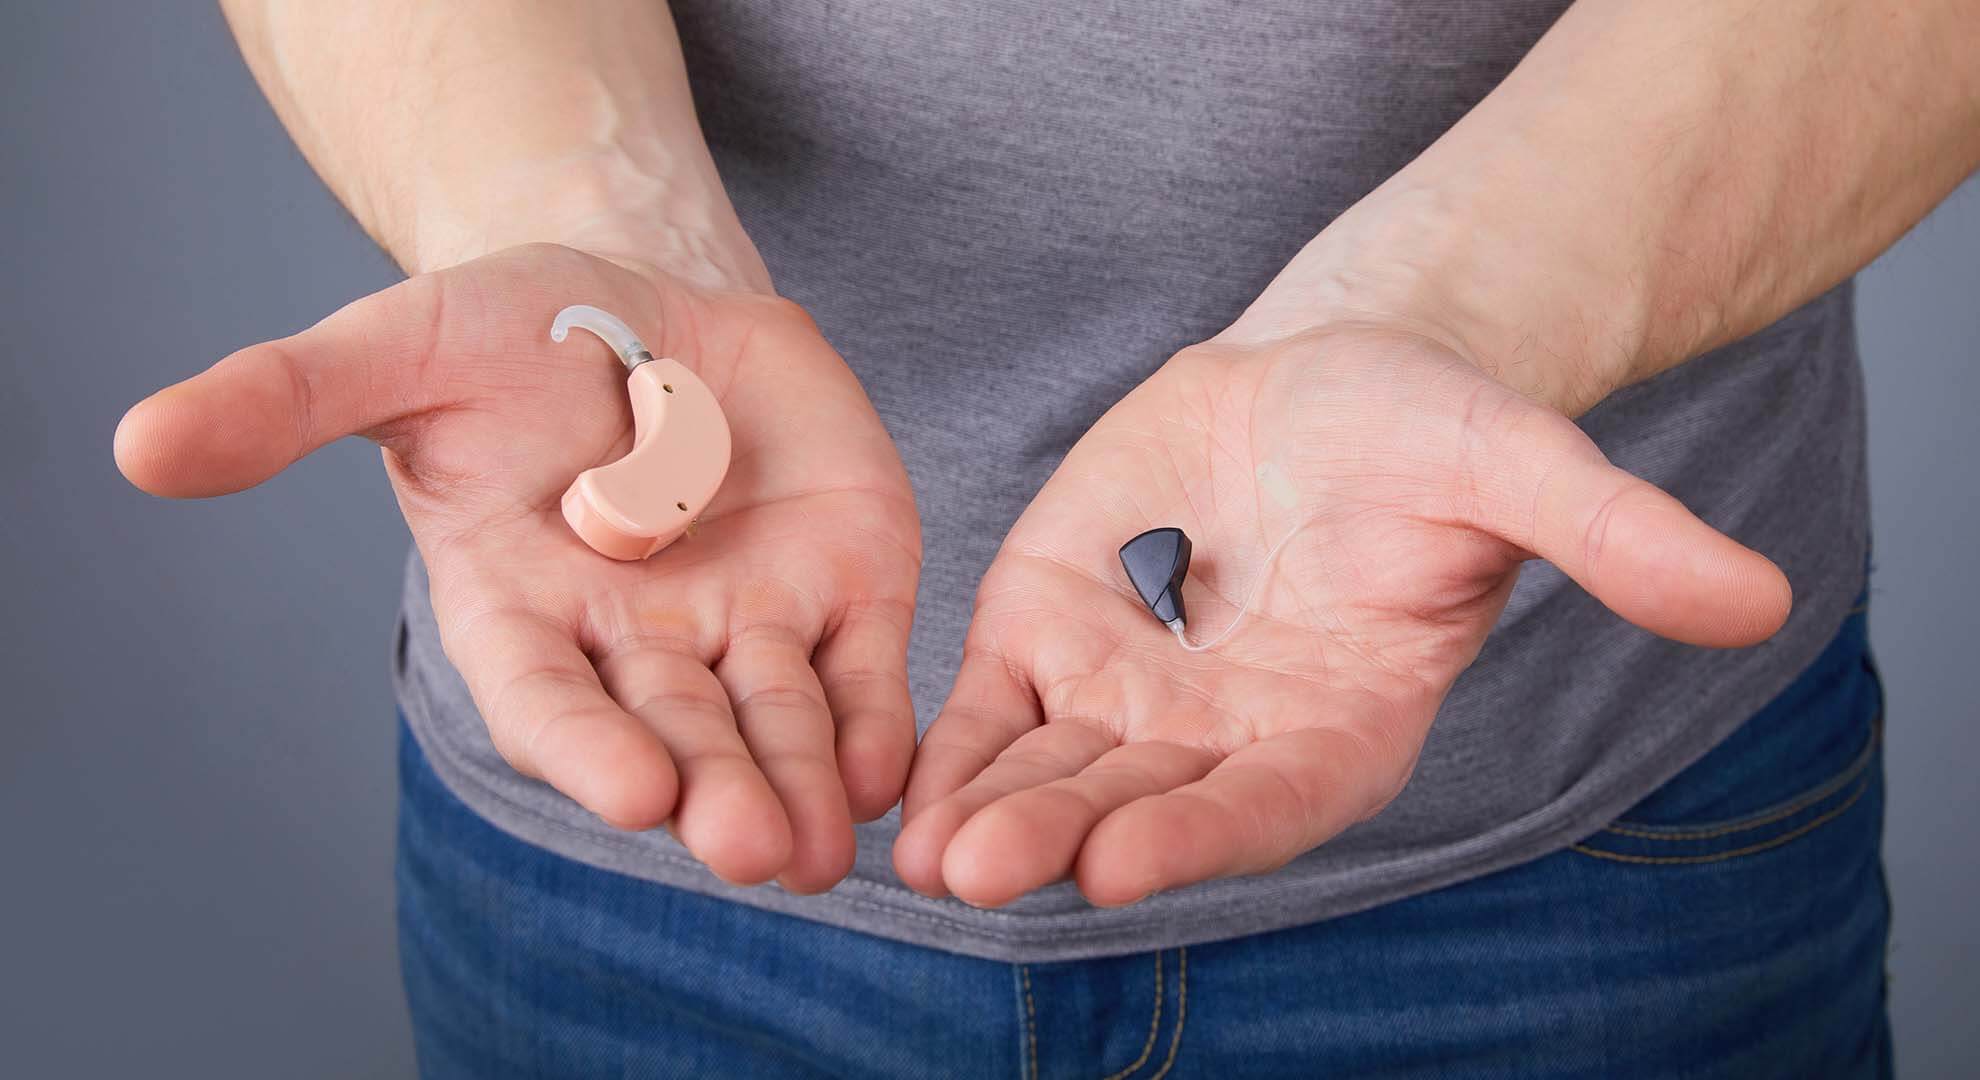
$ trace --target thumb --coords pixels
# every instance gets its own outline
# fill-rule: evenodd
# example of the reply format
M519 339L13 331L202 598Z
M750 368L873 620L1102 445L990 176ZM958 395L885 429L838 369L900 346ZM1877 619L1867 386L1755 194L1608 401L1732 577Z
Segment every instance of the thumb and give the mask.
M442 308L435 278L412 279L354 302L300 334L238 350L204 372L149 396L126 412L115 433L114 452L118 467L132 484L154 495L185 498L226 494L254 486L327 443L350 434L378 435L393 422L437 405L433 392L421 385Z
M1792 590L1784 574L1769 559L1712 528L1664 491L1611 465L1585 434L1567 421L1539 436L1540 446L1525 442L1496 456L1507 466L1509 504L1486 528L1552 562L1616 614L1634 624L1670 639L1702 646L1733 647L1757 644L1781 628L1792 604Z

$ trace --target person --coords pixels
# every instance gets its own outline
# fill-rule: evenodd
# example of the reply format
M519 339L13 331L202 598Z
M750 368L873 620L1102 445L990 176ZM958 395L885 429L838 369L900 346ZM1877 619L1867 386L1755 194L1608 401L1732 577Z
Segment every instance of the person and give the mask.
M1971 0L1873 4L1600 2L773 5L674 3L225 3L249 66L304 154L409 278L288 338L250 346L133 407L116 433L117 462L139 488L178 498L240 491L343 435L374 439L414 540L394 671L404 719L399 867L401 956L426 1075L1010 1075L1863 1076L1888 1074L1878 689L1863 630L1867 540L1862 395L1847 281L1980 163L1980 12ZM734 464L694 535L637 564L602 559L571 535L557 504L571 478L630 446L623 371L601 348L549 342L552 314L578 302L615 312L713 388L734 432ZM1184 588L1192 641L1227 627L1255 583L1257 606L1215 649L1186 653L1127 585L1115 549L1152 527L1181 527L1197 552Z

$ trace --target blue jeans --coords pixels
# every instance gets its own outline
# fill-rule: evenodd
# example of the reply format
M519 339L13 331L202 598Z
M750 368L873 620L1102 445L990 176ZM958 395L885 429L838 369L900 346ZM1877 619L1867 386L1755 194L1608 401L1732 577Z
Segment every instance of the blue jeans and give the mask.
M1100 960L1016 966L949 954L754 910L591 868L522 843L479 819L441 785L409 737L402 738L402 805L398 873L402 956L422 1073L430 1077L755 1076L1130 1077L1370 1076L1501 1077L1872 1077L1891 1073L1883 972L1889 911L1879 853L1882 816L1881 696L1859 612L1798 682L1716 749L1612 825L1569 849L1515 868L1337 920L1255 937Z

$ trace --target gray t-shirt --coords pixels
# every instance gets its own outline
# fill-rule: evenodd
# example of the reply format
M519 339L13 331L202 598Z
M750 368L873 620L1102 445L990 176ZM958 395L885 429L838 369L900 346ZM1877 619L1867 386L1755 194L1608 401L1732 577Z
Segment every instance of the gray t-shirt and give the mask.
M1328 221L1409 161L1501 80L1566 5L1562 0L1200 0L1155 4L1002 0L821 5L675 0L697 105L718 166L781 291L806 307L861 378L908 465L924 525L925 559L910 657L912 688L924 727L950 688L977 583L1010 525L1086 427L1173 352L1221 330ZM1350 912L1526 861L1588 835L1698 757L1790 682L1828 641L1864 580L1867 510L1862 392L1847 285L1752 338L1612 397L1582 422L1615 463L1671 491L1708 521L1778 561L1794 585L1797 605L1784 631L1758 648L1715 652L1668 643L1622 623L1546 563L1529 564L1498 627L1440 712L1409 787L1387 811L1270 876L1206 883L1115 910L1092 909L1064 883L992 912L911 894L890 870L897 815L863 827L852 877L822 897L721 884L663 831L621 835L503 763L440 644L417 557L407 576L397 674L401 705L439 776L471 807L514 835L567 856L641 878L936 948L1022 963L1147 950L1287 927Z

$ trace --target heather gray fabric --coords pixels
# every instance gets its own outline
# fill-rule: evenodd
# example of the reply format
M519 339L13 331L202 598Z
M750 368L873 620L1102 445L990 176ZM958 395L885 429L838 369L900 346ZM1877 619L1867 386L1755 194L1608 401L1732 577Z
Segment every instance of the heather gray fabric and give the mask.
M1066 4L1037 0L810 5L682 0L674 4L706 132L730 191L783 292L806 306L860 375L907 462L923 517L926 554L910 663L922 726L937 714L957 662L976 584L1009 526L1086 426L1172 352L1225 326L1309 237L1422 149L1503 77L1565 3L1395 0ZM1269 877L1211 883L1102 912L1062 884L995 912L910 894L889 869L895 816L863 828L853 877L825 896L723 886L663 833L620 835L503 764L440 647L417 558L408 568L397 683L404 710L438 773L471 807L525 840L613 870L841 926L977 956L1027 962L1157 949L1279 928L1354 911L1532 859L1592 832L1700 755L1787 684L1828 640L1864 580L1867 510L1862 394L1847 285L1751 339L1610 399L1583 424L1618 464L1673 492L1709 521L1781 563L1798 601L1786 629L1758 649L1716 652L1671 645L1619 622L1547 564L1529 564L1498 628L1442 709L1410 786L1386 812Z

